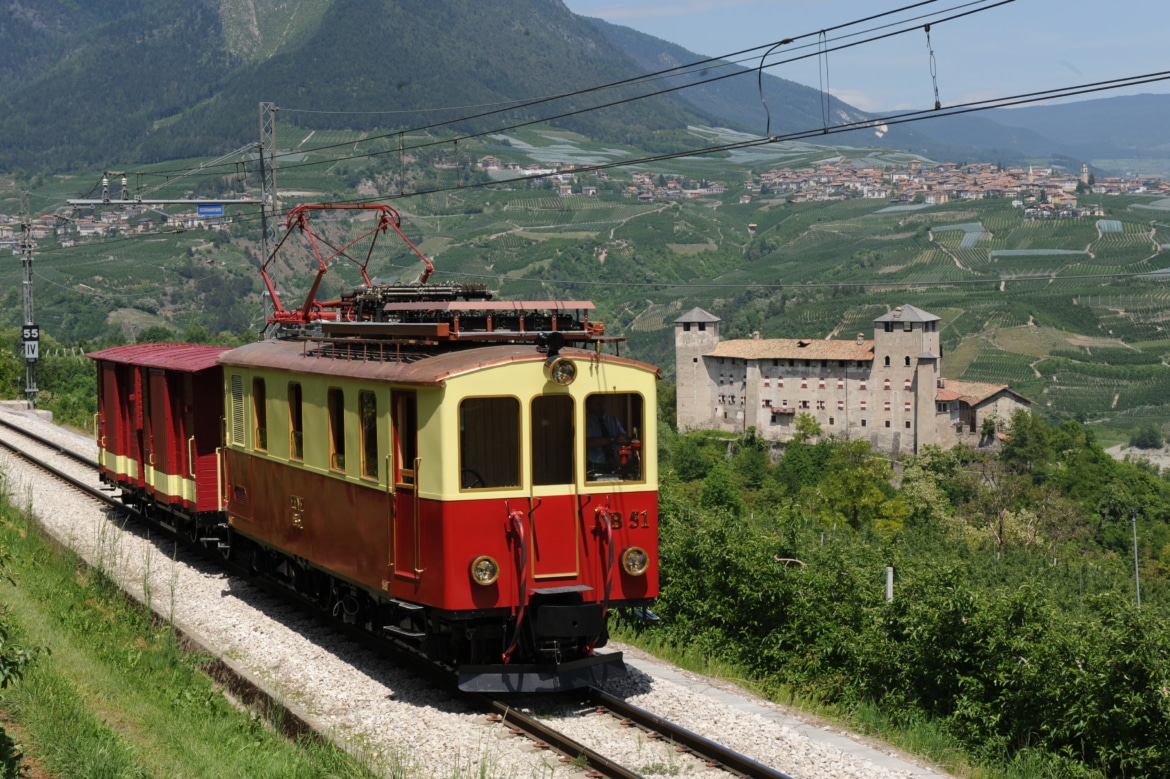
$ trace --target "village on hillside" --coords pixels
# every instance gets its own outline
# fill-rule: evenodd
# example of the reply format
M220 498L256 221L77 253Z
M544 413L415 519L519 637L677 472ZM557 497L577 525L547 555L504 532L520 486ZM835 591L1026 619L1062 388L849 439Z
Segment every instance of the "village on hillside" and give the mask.
M748 203L758 196L782 197L789 202L829 201L862 198L890 201L894 204L938 205L954 201L1004 197L1019 198L1017 205L1025 210L1025 216L1099 216L1099 205L1078 205L1078 196L1137 194L1170 196L1170 182L1142 177L1131 178L1116 176L1097 178L1084 164L1078 176L1054 168L1005 166L989 163L962 164L913 161L903 166L858 166L844 159L803 168L774 168L759 173L751 172L743 183L689 180L681 176L633 171L621 194L645 201L722 195L734 187L743 187L740 203ZM560 195L597 195L598 187L589 184L577 185L577 165L555 161L525 166L489 155L479 159L478 168L488 172L504 171L525 176L549 177ZM598 172L595 177L608 181L610 173Z

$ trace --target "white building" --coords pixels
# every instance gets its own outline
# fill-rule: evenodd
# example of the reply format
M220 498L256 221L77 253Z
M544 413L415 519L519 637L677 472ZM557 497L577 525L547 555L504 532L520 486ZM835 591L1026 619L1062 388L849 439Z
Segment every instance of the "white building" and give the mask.
M934 444L946 448L961 442L977 445L984 443L983 420L993 416L1004 423L1016 408L1029 409L1032 402L1003 385L945 380L941 377L940 317L907 304L875 319L874 339L868 340L860 333L855 340L777 339L745 339L720 341L719 318L697 307L675 321L677 396L677 421L680 432L709 428L739 433L752 426L765 440L784 441L792 437L796 414L809 413L817 420L826 436L869 439L875 449L893 454L917 452L923 445Z

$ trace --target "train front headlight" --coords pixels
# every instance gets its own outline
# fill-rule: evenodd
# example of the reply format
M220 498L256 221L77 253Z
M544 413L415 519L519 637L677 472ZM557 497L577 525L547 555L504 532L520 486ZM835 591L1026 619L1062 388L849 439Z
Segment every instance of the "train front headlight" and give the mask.
M570 384L575 380L577 373L576 365L569 359L560 356L550 358L545 365L545 372L548 380L560 386L566 386Z
M649 564L649 557L645 550L639 547L629 547L622 552L621 557L621 564L624 571L631 576L640 576L645 574Z
M473 580L478 584L484 586L489 586L495 583L498 578L500 571L497 561L491 557L486 555L482 555L475 558L470 565L470 573Z

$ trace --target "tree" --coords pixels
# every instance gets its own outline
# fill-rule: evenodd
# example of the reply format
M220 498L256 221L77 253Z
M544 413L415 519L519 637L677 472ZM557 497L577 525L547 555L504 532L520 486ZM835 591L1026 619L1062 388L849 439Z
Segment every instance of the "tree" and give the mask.
M794 432L792 440L801 443L806 443L821 436L824 430L814 416L806 412L802 412L796 415L794 422Z
M1164 440L1160 430L1151 423L1142 426L1131 435L1128 443L1132 447L1144 449L1161 449L1164 445Z
M731 473L726 464L721 460L716 462L704 480L702 489L700 493L700 505L705 508L726 510L738 517L743 514L744 508L743 500L738 488L734 483Z
M890 484L893 477L892 469L886 461L872 456L870 443L862 439L835 443L827 464L827 476L815 489L814 508L825 520L845 523L855 530L866 528L895 529L900 528L906 512L905 506Z
M174 342L175 338L175 334L173 330L168 327L160 325L153 325L140 331L136 339L136 343Z

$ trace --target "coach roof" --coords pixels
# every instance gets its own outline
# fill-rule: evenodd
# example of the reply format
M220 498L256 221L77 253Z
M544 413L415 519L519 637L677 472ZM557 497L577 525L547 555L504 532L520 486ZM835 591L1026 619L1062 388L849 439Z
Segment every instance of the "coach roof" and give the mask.
M115 347L89 353L87 356L91 359L150 368L192 373L215 367L221 354L230 351L230 347L166 342L157 343L137 344Z
M544 362L548 357L530 344L506 344L443 351L430 354L403 352L403 359L394 359L394 344L388 344L387 359L378 359L378 344L372 344L368 359L363 359L359 343L353 347L349 360L342 354L326 354L321 351L322 341L277 341L269 340L244 346L225 353L219 359L220 366L252 369L272 369L304 374L314 374L428 386L443 386L448 379L486 368L521 362ZM599 360L605 363L631 366L650 371L661 377L661 370L649 364L583 349L561 349L560 356L581 360Z

